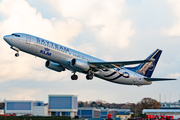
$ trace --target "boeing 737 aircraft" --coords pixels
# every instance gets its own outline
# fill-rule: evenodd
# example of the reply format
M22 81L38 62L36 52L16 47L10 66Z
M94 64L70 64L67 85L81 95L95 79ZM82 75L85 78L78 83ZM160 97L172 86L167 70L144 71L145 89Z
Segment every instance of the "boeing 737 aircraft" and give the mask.
M28 34L20 33L12 33L14 34L4 36L4 40L10 45L13 50L17 51L18 52L14 55L17 57L19 56L19 51L22 51L32 55L37 56L46 60L45 66L50 69L59 72L61 72L67 69L73 72L73 74L71 77L72 80L77 80L78 76L74 73L79 72L86 74L86 79L89 80L93 79L93 76L95 76L108 81L120 84L133 85L141 86L142 85L149 85L154 81L172 80L176 80L177 79L161 78L151 78L152 75L162 51L158 49L150 55L147 59L143 60L133 61L108 62L107 62L80 52L74 50L69 48L52 42L39 37L33 36ZM140 64L136 67L123 67L126 65L130 65L132 64Z

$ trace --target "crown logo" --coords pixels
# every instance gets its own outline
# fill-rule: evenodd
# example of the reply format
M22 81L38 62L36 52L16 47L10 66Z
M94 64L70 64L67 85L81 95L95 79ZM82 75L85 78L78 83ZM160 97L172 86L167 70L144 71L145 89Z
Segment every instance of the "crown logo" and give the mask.
M49 51L51 50L47 48L43 48L46 50L44 51Z

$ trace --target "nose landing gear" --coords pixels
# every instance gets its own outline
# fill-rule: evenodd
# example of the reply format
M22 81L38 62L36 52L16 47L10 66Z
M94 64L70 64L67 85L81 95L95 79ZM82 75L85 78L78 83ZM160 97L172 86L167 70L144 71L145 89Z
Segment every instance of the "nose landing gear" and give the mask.
M10 48L18 52L15 54L15 57L18 57L19 55L19 51L20 51L17 47L13 46L10 47Z
M18 51L15 55L15 57L18 57L19 56L19 52Z

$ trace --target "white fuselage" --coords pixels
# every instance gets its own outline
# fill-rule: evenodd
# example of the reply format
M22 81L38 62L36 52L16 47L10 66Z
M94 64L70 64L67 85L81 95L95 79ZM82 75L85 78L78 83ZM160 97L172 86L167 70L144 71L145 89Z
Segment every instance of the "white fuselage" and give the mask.
M70 65L70 61L74 58L77 58L83 60L87 62L99 62L104 61L99 59L80 52L74 50L58 44L52 42L38 37L26 34L21 33L17 33L21 36L19 37L17 37L12 35L8 35L4 37L5 41L12 47L12 46L20 50L21 51L31 54L50 61L57 63L72 71L74 71L74 68ZM95 76L111 82L122 84L133 85L148 85L152 83L149 81L144 80L144 76L140 74L130 70L123 67L120 68L122 69L113 68L106 70L108 69L100 69L94 73ZM81 71L75 70L78 72L83 72Z

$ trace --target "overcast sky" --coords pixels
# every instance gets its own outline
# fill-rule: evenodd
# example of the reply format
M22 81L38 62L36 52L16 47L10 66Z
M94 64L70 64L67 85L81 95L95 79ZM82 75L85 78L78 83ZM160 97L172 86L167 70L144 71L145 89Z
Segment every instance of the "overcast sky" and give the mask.
M73 94L78 95L78 100L84 101L97 100L104 100L108 102L122 103L131 102L135 102L136 103L145 97L150 97L159 101L159 96L161 93L161 101L172 102L180 100L180 40L180 0L110 0L26 0L0 0L0 56L0 101L6 100L38 100L48 102L48 94ZM160 59L152 77L168 77L177 78L177 81L153 82L152 85L142 86L141 87L124 85L112 83L95 77L92 81L85 80L85 74L77 73L80 78L76 81L72 81L69 77L73 74L69 71L59 73L46 68L45 65L46 60L39 58L35 58L34 56L21 52L17 59L14 55L16 52L12 50L8 44L3 40L3 36L14 32L19 32L31 34L60 44L99 58L108 61L140 60L144 59L158 48L163 50L163 53Z

